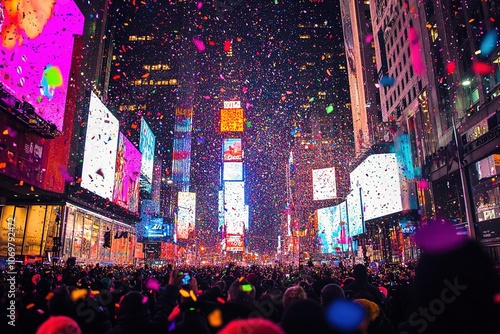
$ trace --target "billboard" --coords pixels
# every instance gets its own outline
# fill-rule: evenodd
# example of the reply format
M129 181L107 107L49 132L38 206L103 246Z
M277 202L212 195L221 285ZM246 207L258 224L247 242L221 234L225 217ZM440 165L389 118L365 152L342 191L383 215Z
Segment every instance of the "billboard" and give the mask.
M243 161L242 140L239 138L228 138L223 140L223 161L227 162L234 161Z
M165 228L164 219L163 217L155 217L149 219L149 223L145 226L145 236L149 239L162 239L166 237L167 236L167 232Z
M139 149L142 154L141 169L141 189L149 193L153 192L152 191L152 184L154 163L155 143L156 138L144 118L141 118L141 125L140 134Z
M333 199L337 197L336 186L335 171L335 167L330 168L316 169L312 171L313 187L313 200L324 200Z
M0 81L4 89L20 101L28 103L34 107L35 113L45 120L55 125L58 130L62 131L71 64L73 55L74 35L83 35L84 17L73 0L65 1L38 1L35 8L33 2L21 8L16 8L14 4L8 4L2 0L2 21L0 53L1 60L0 73Z
M346 250L349 248L345 245L349 243L349 238L347 228L347 203L344 201L338 205L330 207L318 209L317 211L318 225L318 236L321 254L331 254L336 252L339 250Z
M226 237L226 251L237 252L243 252L244 250L244 239L243 235L234 235L228 234Z
M231 109L221 109L220 130L222 132L244 132L244 114L242 108L233 108Z
M361 204L363 208L364 220L365 221L399 212L403 210L402 199L401 184L398 164L395 153L390 153L386 154L376 154L368 156L350 175L351 189L361 191Z
M132 212L138 212L140 174L142 157L140 152L127 137L121 132L119 133L118 146L116 155L115 178L113 196L113 202L118 205Z
M356 189L347 195L348 226L349 234L351 236L358 235L364 233L364 228L362 211L361 200L361 194L360 189Z
M226 181L242 181L243 179L243 163L241 162L224 162L223 165L223 180Z
M81 181L81 186L103 198L112 200L115 178L115 161L118 143L119 123L117 119L98 98L94 93L91 93L87 123Z
M224 209L224 219L226 226L226 234L235 234L242 235L244 234L245 216L246 212L244 200L244 182L224 182L224 198L225 202Z
M187 239L194 236L195 221L196 213L196 193L190 192L178 192L177 234L177 239Z

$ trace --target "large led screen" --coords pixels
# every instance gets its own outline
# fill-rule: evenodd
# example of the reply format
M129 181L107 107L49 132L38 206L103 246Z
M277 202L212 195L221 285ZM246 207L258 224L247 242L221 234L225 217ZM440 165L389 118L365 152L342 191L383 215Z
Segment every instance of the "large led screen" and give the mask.
M141 188L151 194L152 188L152 183L154 162L155 140L156 139L153 133L143 117L141 120L141 125L139 147L141 154L142 152L141 173Z
M113 199L113 194L115 175L115 161L117 149L119 128L119 123L117 119L98 98L93 92L90 98L89 111L87 123L81 181L81 186L103 198L109 199Z
M224 211L224 219L226 226L226 233L231 234L244 234L245 215L246 211L245 209L244 196L244 182L224 182L224 198L225 202Z
M244 118L243 109L238 108L236 109L221 109L220 130L222 132L244 132Z
M242 161L243 159L242 143L241 139L237 138L227 138L229 139L224 139L223 146L223 161Z
M242 235L234 235L228 234L226 237L226 251L235 252L240 252L244 251L244 236Z
M177 239L187 239L194 236L195 219L196 209L196 193L190 192L179 192L178 195L177 232Z
M2 43L0 47L1 64L0 69L0 80L4 89L22 102L27 102L35 108L35 112L45 120L54 124L58 130L62 131L63 120L73 52L74 35L81 35L83 31L84 18L73 0L64 1L24 1L22 7L19 1L2 1L1 33Z
M355 236L364 233L363 220L361 201L361 194L359 190L360 189L356 189L347 195L347 202L348 222L349 236Z
M401 185L398 164L394 153L387 154L377 154L368 156L350 175L351 189L361 191L361 204L364 210L364 222L373 219L402 211Z
M132 212L138 212L140 174L142 157L140 152L133 144L130 140L126 138L124 134L120 132L119 135L116 157L115 178L113 196L113 202L122 207Z
M319 244L321 253L326 254L331 254L335 252L335 248L340 246L338 240L340 236L341 227L340 222L340 208L337 206L331 206L333 207L322 208L317 210L318 224L318 237L320 245Z
M316 169L312 171L313 187L313 200L324 200L333 199L337 197L336 186L335 171L335 167L330 168Z
M224 162L223 165L223 180L226 181L242 181L243 179L243 163L241 162Z

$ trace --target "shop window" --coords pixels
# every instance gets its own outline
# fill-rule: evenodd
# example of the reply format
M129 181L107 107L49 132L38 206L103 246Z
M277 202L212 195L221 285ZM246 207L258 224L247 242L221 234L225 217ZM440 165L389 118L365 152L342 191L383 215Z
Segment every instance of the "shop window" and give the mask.
M41 246L44 227L46 220L46 206L36 205L29 207L26 226L26 231L24 239L24 244L23 255L41 255Z
M73 238L73 243L72 256L79 258L82 256L82 247L83 231L83 227L84 223L83 218L84 218L81 212L77 211L75 211L75 220Z
M68 215L66 223L65 234L64 249L63 254L66 256L72 256L73 242L74 226L75 218L75 214L76 210L70 209L68 211Z

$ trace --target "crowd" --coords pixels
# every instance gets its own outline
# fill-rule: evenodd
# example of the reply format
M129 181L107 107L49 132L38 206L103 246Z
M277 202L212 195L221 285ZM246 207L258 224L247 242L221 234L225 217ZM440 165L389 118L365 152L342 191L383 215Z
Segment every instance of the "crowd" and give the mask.
M278 264L270 266L239 266L232 264L225 266L178 267L169 266L162 268L86 265L45 266L41 264L31 265L16 264L15 314L9 313L9 286L7 271L2 272L0 287L2 322L1 333L43 334L68 333L116 334L121 333L239 333L244 334L287 333L500 333L500 289L499 278L492 263L477 243L468 241L442 252L424 251L418 262L401 265L385 264L375 267L360 264L353 266L297 266Z

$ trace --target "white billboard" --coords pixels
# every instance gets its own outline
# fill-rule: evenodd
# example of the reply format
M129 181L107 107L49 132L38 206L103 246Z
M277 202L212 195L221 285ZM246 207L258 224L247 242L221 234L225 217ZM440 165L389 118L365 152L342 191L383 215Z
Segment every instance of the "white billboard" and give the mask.
M177 225L177 239L187 239L190 237L194 237L194 233L196 212L196 193L190 192L178 192L178 202Z
M117 148L118 144L119 122L116 118L100 100L94 93L91 93L87 123L82 171L81 186L103 198L112 200L114 186Z
M312 171L313 187L313 200L324 200L333 199L337 197L336 186L335 171L335 167L330 168L316 169Z
M358 235L364 233L361 200L361 194L360 189L355 189L347 195L347 201L348 221L349 235L352 236Z
M243 163L241 162L224 162L223 165L223 180L226 181L242 181L243 179Z
M364 210L364 222L376 218L403 211L400 173L395 153L389 153L387 154L376 154L368 156L350 175L351 189L356 190L361 192L361 205Z

